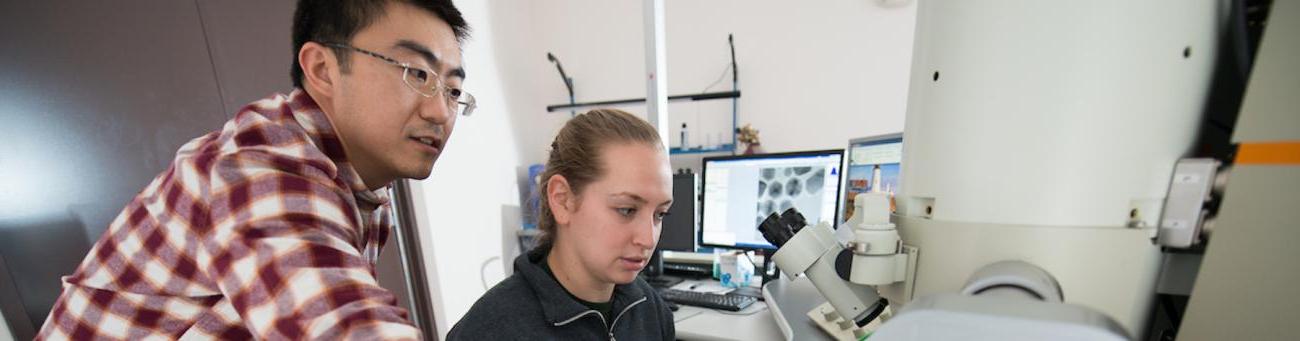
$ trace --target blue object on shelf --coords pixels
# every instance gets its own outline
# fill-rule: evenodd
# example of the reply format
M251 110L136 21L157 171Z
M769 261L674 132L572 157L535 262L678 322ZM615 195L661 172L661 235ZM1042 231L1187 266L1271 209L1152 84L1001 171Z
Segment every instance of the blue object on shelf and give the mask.
M683 148L675 147L670 149L670 154L692 154L715 153L732 153L735 149L735 144L724 144L719 146L708 148L699 147L691 148Z
M533 164L528 167L528 174L527 195L523 206L522 223L522 229L536 229L540 213L539 209L540 199L540 178L545 169L544 165L540 164Z

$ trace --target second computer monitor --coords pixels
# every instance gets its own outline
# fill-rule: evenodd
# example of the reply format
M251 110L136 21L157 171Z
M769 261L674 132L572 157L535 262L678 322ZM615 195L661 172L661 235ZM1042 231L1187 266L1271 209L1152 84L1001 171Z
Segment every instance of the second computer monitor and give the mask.
M697 212L697 199L696 184L698 177L695 173L680 173L673 176L673 203L662 222L661 231L657 247L660 250L694 252L696 248Z
M858 138L850 141L848 149L848 161L844 204L840 216L842 220L850 219L853 213L855 196L861 193L873 191L889 193L891 197L899 190L899 177L901 169L903 137L901 133Z
M843 149L818 151L756 155L710 157L703 160L703 190L701 202L701 225L700 242L703 246L748 249L775 249L756 228L769 214L782 212L791 207L797 208L811 225L824 221L830 223L837 222Z

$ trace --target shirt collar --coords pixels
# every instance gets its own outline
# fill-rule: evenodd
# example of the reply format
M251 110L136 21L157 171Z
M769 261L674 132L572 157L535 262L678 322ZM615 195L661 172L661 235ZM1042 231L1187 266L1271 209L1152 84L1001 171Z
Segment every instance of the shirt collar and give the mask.
M545 260L550 250L548 246L540 246L535 249L516 258L514 264L515 271L519 273L532 288L541 303L543 312L548 323L553 324L570 319L591 309L579 303L553 278L545 273L539 264ZM647 296L645 292L635 284L618 284L615 288L610 302L612 306L611 311L616 314L635 302Z
M384 190L380 189L372 191L367 188L353 166L347 159L343 145L329 118L309 94L299 88L289 94L287 100L287 107L292 113L294 118L302 126L318 149L333 161L338 168L340 177L349 184L351 190L357 199L378 206L387 204L390 199Z

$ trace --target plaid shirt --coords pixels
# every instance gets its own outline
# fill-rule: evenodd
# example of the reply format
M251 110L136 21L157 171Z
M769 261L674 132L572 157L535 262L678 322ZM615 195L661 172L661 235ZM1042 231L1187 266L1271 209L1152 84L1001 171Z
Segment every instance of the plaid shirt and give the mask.
M292 339L315 338L382 339L418 339L421 333L407 321L406 311L396 306L394 296L377 284L373 265L391 227L388 199L381 191L368 191L344 156L343 148L327 117L306 93L297 89L288 96L276 95L247 105L220 130L195 139L181 147L173 163L125 207L73 274L63 278L63 291L40 332L37 339Z

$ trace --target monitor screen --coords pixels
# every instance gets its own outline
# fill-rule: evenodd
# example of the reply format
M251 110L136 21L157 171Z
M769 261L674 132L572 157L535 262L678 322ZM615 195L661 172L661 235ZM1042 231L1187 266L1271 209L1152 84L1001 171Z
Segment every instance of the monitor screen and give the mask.
M700 244L705 246L747 249L775 249L756 228L769 214L782 212L791 207L797 208L811 224L836 221L843 156L843 150L820 151L704 158L703 163L704 186L701 201L701 223Z
M696 184L698 176L693 173L680 173L673 176L673 202L662 222L660 235L657 246L658 250L694 252L696 248L696 203L697 199Z
M854 207L853 202L857 194L875 190L888 193L892 196L899 188L899 178L902 156L903 138L901 133L854 139L850 141L848 151L848 163L846 176L845 197L840 219L846 220L852 217Z

